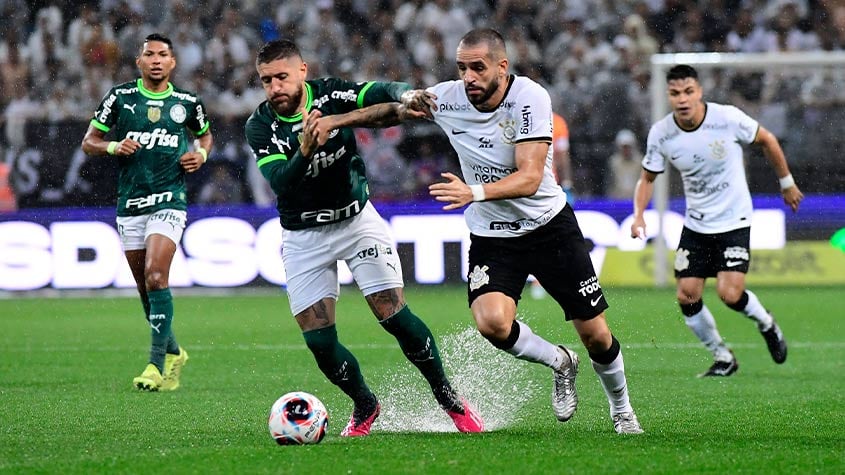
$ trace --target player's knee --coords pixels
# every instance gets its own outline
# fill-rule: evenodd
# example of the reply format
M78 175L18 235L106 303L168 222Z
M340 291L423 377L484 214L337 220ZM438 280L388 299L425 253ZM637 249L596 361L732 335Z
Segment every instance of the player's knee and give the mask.
M477 326L479 333L494 346L499 349L506 350L514 346L519 336L520 330L517 320L513 320L510 324L505 324L500 322L493 324L488 324L482 325L481 322L477 322Z
M730 290L719 294L722 301L730 308L736 311L742 311L747 306L749 298L744 289L740 288L731 288Z
M684 289L678 289L676 297L677 297L678 304L682 306L695 304L695 303L700 301L701 297L700 293L695 292Z
M609 328L606 327L602 328L592 328L587 332L580 332L579 336L585 348L592 354L597 354L606 351L611 345L613 338Z
M739 286L730 286L728 287L720 287L718 290L718 294L723 303L730 307L734 306L740 301L744 294L744 289Z
M156 290L166 288L168 287L168 282L167 273L157 270L152 270L146 271L145 276L145 282L147 290Z

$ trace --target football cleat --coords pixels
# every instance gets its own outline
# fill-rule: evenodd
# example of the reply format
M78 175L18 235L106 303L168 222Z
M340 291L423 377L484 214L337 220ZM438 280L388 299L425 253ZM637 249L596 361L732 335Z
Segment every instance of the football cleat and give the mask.
M451 410L446 411L449 416L453 421L456 427L460 432L467 433L473 433L482 432L484 429L484 423L482 418L471 404L466 399L460 398L463 408L463 412L461 413Z
M165 359L165 372L163 376L163 382L160 389L163 391L172 391L178 389L180 385L180 381L181 371L189 357L186 351L180 346L179 348L180 352L178 355L170 354L166 354Z
M772 325L768 331L761 331L761 333L766 342L769 351L772 358L777 364L781 364L785 362L787 355L787 345L781 330L772 317Z
M554 385L552 395L552 406L556 416L559 421L567 421L572 417L577 408L578 399L576 390L575 381L577 375L579 363L578 355L574 352L559 344L559 350L564 357L561 366L554 370Z
M133 379L133 385L140 390L147 391L157 391L162 387L163 379L160 372L156 366L150 363L146 367L141 375Z
M352 437L365 436L369 435L371 427L373 423L380 413L380 404L377 402L373 412L366 417L356 417L356 411L354 411L347 425L339 435L343 437Z
M699 377L726 377L731 375L738 370L738 363L732 350L729 350L731 354L732 358L730 361L715 361L711 367L706 372L699 375Z
M619 434L640 434L644 432L634 412L624 412L612 416L615 431Z

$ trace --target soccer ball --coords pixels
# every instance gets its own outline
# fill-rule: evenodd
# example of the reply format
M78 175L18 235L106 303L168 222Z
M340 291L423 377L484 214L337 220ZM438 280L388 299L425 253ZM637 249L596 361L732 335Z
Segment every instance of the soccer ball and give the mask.
M328 424L328 413L323 403L314 395L300 391L288 393L282 396L273 404L269 414L268 425L270 434L279 445L291 445L314 444L319 443L325 436Z

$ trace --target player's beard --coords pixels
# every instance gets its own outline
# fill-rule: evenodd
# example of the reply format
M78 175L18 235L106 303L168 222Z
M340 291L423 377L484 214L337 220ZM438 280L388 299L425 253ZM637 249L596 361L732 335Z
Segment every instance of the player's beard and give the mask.
M271 98L270 102L275 112L281 116L286 117L291 117L295 115L303 97L304 89L301 83L297 88L297 90L294 94L289 96L284 102L278 102Z
M481 95L475 95L477 96L470 95L470 90L465 85L465 91L469 100L473 105L478 106L482 105L490 99L495 93L499 87L499 83L498 78L494 78L491 82L488 87L483 89Z

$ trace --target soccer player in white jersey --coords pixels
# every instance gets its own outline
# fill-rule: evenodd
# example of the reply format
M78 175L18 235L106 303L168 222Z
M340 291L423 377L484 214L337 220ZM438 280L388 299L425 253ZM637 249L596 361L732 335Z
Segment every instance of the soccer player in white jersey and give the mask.
M608 328L604 312L608 307L588 253L587 246L573 212L552 173L552 106L547 90L530 79L509 74L504 40L497 31L484 28L467 32L457 47L457 65L461 80L443 82L425 90L406 91L400 104L383 104L331 118L332 123L321 123L314 127L318 140L324 140L334 128L344 126L390 126L412 116L402 110L423 111L443 129L459 156L465 181L450 173L442 173L446 182L430 185L430 193L449 210L469 205L465 213L470 232L468 300L479 332L496 347L521 359L551 367L555 379L551 405L558 420L567 421L574 415L578 401L575 384L580 359L572 349L554 345L533 332L527 324L516 320L517 305L528 275L532 273L564 310L565 318L573 322L607 396L615 431L624 435L643 432L629 399L620 344Z
M713 315L703 303L702 296L706 278L717 277L717 294L727 306L755 321L775 362L781 364L786 360L787 346L779 326L754 293L745 288L745 275L749 269L752 202L744 170L742 144L758 143L779 179L784 202L795 212L803 198L790 172L783 152L776 137L756 121L734 106L705 102L696 70L688 65L676 65L667 72L668 96L672 112L651 127L641 175L634 194L634 220L631 227L631 237L644 237L646 224L643 215L653 193L653 182L658 174L664 172L667 161L681 173L686 201L685 221L674 264L677 283L677 298L687 325L714 356L714 363L702 376L729 376L738 370L736 356L725 344L717 329Z

